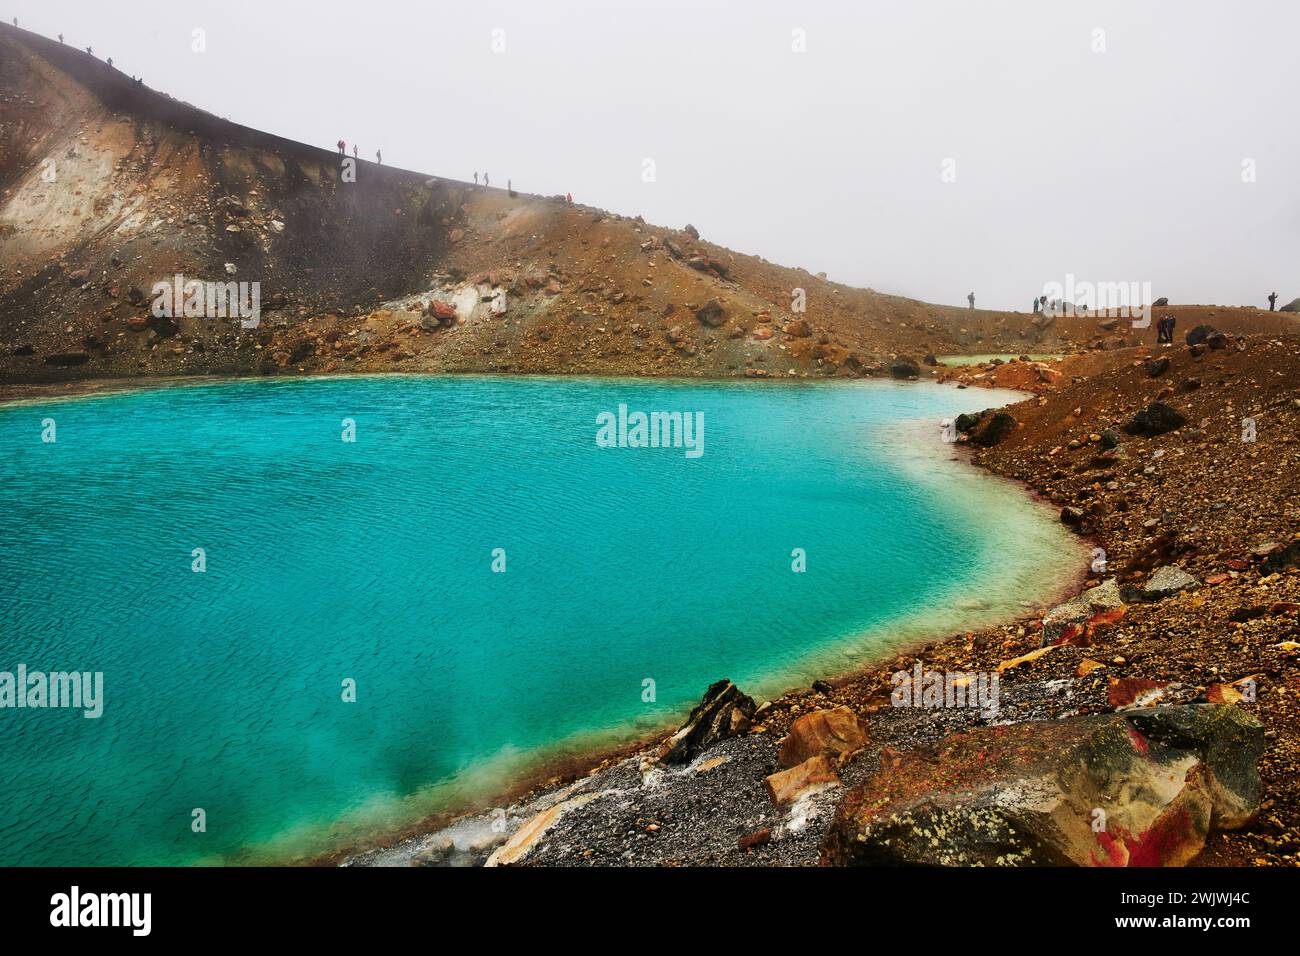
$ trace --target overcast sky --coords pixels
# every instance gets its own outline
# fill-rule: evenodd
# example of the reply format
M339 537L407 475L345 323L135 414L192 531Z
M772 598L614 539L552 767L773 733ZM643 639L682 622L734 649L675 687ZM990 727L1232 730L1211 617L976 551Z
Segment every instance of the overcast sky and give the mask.
M101 0L7 0L4 6L24 27L86 47L159 90L241 123L329 148L341 137L393 165L460 179L487 169L494 183L546 194L572 192L575 199L671 227L691 222L710 240L847 283L959 305L972 289L980 306L1026 310L1048 281L1145 282L1175 302L1258 304L1275 288L1284 302L1300 295L1300 125L1297 121L1299 4L1291 0L1130 0L1084 3L845 0L834 2L524 0L520 2ZM206 33L206 53L192 52L193 29Z

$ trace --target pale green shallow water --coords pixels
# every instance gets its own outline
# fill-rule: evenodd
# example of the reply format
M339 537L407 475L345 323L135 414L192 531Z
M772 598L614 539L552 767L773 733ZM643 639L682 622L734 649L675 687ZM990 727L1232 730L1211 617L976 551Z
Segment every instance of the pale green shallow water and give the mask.
M938 439L940 418L1006 399L920 383L695 383L584 379L366 377L221 383L0 407L0 669L103 671L106 708L95 721L70 710L0 709L0 864L161 864L292 859L416 819L452 801L500 787L555 750L610 742L678 718L712 681L727 675L751 693L766 694L859 667L896 644L1018 613L1022 599L1043 599L1079 561L1078 544L1016 488L952 460ZM704 455L689 460L680 449L597 448L595 417L623 402L633 409L704 412ZM340 441L341 419L357 421L356 443ZM792 548L806 550L807 572L791 572ZM190 570L194 547L206 548L207 572ZM191 811L206 810L207 833L191 832ZM58 442L41 442L43 418L55 419ZM493 548L506 550L506 574L491 572ZM357 702L340 700L344 678L357 681ZM656 701L643 702L644 680L655 680Z

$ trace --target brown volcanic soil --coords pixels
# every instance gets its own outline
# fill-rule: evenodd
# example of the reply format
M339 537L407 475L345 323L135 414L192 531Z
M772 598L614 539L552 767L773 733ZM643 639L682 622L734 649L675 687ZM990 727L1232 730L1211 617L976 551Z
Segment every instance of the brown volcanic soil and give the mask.
M885 374L895 355L1061 351L1138 342L1138 333L1106 328L1097 316L1062 317L1041 330L1029 314L939 306L843 285L630 218L538 196L481 187L361 161L355 182L344 182L337 154L228 122L141 85L88 54L8 25L0 29L0 384L41 383L136 376L405 371L492 371L696 376ZM148 323L153 285L176 274L207 281L257 281L261 287L262 326L246 330L235 320L198 317ZM1294 319L1252 310L1179 307L1180 332L1207 311L1222 329L1243 332L1294 328ZM422 315L430 299L467 293L506 295L507 312L495 316L485 302L440 326ZM715 298L724 310L715 328L696 318L696 310ZM806 292L806 314L792 311L795 289ZM42 179L46 159L55 162L55 182Z

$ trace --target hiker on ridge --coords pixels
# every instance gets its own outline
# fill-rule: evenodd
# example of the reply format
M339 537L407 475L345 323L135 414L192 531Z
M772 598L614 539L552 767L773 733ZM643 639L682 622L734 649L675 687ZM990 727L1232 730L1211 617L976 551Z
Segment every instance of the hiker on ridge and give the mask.
M377 164L382 165L382 152L379 150L376 151Z
M62 33L58 34L58 39L61 45L62 44L64 43L64 36Z
M485 171L483 177L483 184L486 186L490 186L489 174Z
M354 159L359 158L358 149L357 145L354 143L353 151Z
M1267 297L1269 302L1269 312L1275 311L1275 305L1277 297L1277 293L1274 291Z
M341 137L336 144L340 155L346 155L346 147L345 142Z
M113 65L113 61L111 57L109 57L106 62L111 69Z
M975 296L972 290L967 296L970 309L974 309Z
M474 183L477 187L478 183L478 174L476 170L473 175Z

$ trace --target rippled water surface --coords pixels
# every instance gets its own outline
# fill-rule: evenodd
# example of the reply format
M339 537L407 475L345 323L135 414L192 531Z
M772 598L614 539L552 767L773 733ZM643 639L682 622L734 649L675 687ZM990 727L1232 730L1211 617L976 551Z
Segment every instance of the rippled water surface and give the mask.
M773 692L831 671L847 671L911 635L1018 610L1021 598L1041 597L1077 547L1014 488L950 460L938 439L940 418L994 403L990 396L920 384L719 384L504 378L343 378L213 384L0 407L0 669L103 671L106 704L99 720L71 710L0 709L0 864L176 863L293 859L408 820L508 780L554 749L604 742L676 719L710 682L726 675L751 692ZM704 455L691 460L679 449L597 448L595 416L624 402L632 409L704 412ZM191 571L193 548L206 550L206 573ZM341 441L342 419L356 420L356 442ZM57 442L41 442L44 418L55 419ZM806 551L807 572L791 571L793 549ZM492 573L493 549L505 549L506 573ZM206 811L207 832L192 832L194 809ZM356 703L341 700L344 680L356 680Z

